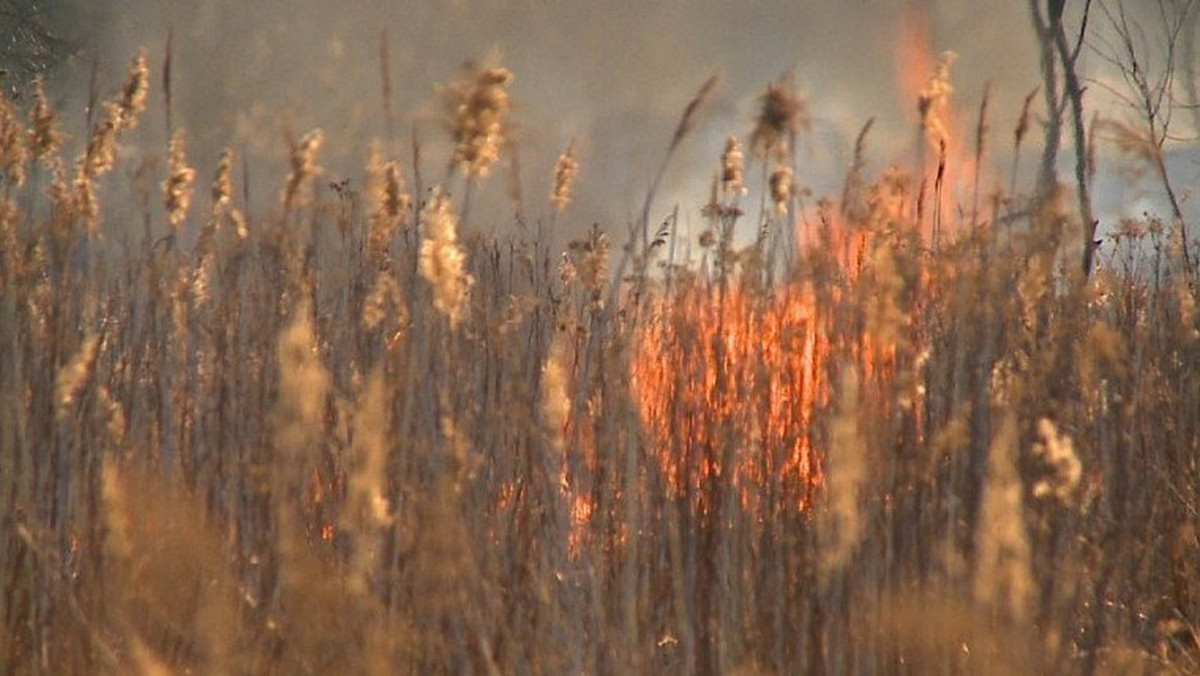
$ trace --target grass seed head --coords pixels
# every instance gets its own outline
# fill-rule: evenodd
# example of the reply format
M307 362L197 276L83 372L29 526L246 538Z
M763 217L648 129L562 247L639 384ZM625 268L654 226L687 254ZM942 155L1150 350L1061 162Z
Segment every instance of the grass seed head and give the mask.
M570 286L578 277L578 270L571 256L565 251L562 253L560 262L557 269L558 276L560 281L564 287Z
M149 72L146 51L143 47L130 63L125 82L119 98L110 106L108 111L110 119L116 129L121 130L131 129L137 126L139 116L145 109L149 88Z
M89 174L96 177L102 176L112 170L115 163L117 148L117 135L118 129L110 119L104 119L94 130L89 140L85 155L86 163L86 168Z
M976 567L973 586L976 600L985 606L1008 614L1016 620L1027 616L1034 592L1029 539L1023 516L1022 482L1018 470L1018 424L1016 414L1009 410L1004 412L989 449L987 474L976 532Z
M148 93L149 73L144 48L131 62L125 83L118 98L103 105L105 114L93 131L88 143L86 153L86 171L93 177L100 177L113 169L117 151L117 137L122 132L137 127L138 117L144 110Z
M567 341L569 334L564 331L557 331L542 369L541 392L541 406L544 425L553 447L560 452L566 446L564 433L569 420L571 405L569 384L570 378Z
M211 287L216 261L215 255L211 251L200 257L191 273L191 293L194 304L197 308L202 307L211 300Z
M73 212L83 221L86 231L90 234L97 234L99 230L99 205L95 181L92 174L89 170L87 158L81 158L76 167L72 205Z
M574 141L571 141L562 155L558 158L555 168L553 185L550 197L551 202L558 213L562 213L571 202L572 194L578 175L579 165L574 155Z
M499 157L500 152L505 143L511 102L507 89L513 81L512 73L503 67L481 68L472 64L464 77L443 91L443 97L454 145L453 162L470 178L485 177Z
M5 174L9 183L19 186L24 184L25 176L25 165L27 158L27 149L25 141L26 132L17 111L4 95L0 92L0 171Z
M1038 422L1037 429L1039 440L1033 447L1034 456L1040 459L1048 470L1048 474L1033 485L1033 495L1037 498L1052 498L1068 504L1080 482L1082 474L1082 465L1070 437L1059 432L1055 424L1047 418L1041 418Z
M97 390L97 398L101 409L104 413L106 420L106 429L112 442L117 445L123 445L127 430L127 421L123 407L113 396L112 392L108 386L99 386Z
M350 567L349 584L353 593L365 596L370 592L369 581L373 571L377 570L382 547L377 534L379 530L393 524L392 509L387 494L387 465L389 445L388 441L390 421L390 395L386 380L381 372L375 372L370 376L355 408L353 419L354 441L351 448L347 486L346 506L341 517L341 528L355 535L356 541Z
M95 333L89 333L83 340L77 352L67 364L59 371L56 381L56 396L57 412L60 419L65 418L69 415L80 394L92 376L93 368L99 352L100 342L100 336Z
M325 415L326 398L330 387L330 376L323 366L313 320L311 302L305 299L296 304L293 321L279 336L277 344L277 361L280 377L279 385L280 397L278 411L277 446L284 456L295 460L315 439L319 438Z
M29 134L29 144L35 158L45 163L60 149L64 137L58 127L57 117L46 95L43 81L39 78L35 83L34 94L34 104L29 113L31 128Z
M388 260L388 251L393 237L403 226L411 204L411 199L405 190L405 184L399 163L392 161L384 162L381 149L378 144L373 144L367 168L367 182L366 191L370 207L370 226L367 245L369 258L377 268L385 267Z
M861 539L865 526L864 520L860 512L859 496L868 477L867 447L860 432L859 383L856 368L848 365L843 371L837 392L836 416L831 424L828 465L827 503L818 515L817 525L822 541L821 572L826 575L841 569L849 562Z
M795 188L793 180L793 173L790 167L780 166L773 171L769 179L771 197L776 213L780 215L787 215L789 202L795 192Z
M319 175L324 171L316 162L317 155L325 141L324 132L320 129L313 129L292 145L289 160L291 170L281 199L286 209L296 204L301 189L307 180Z
M164 204L170 225L177 229L186 219L191 202L195 177L195 169L188 165L186 153L186 134L180 129L172 137L169 145L168 156L169 173L162 185L164 194Z
M0 297L4 294L9 277L13 275L19 259L17 252L18 243L17 230L19 213L15 203L10 199L2 199L0 203Z
M950 50L942 53L929 82L919 95L918 108L923 128L932 147L939 148L952 138L950 100L954 90L950 80L952 67L958 55Z
M106 538L105 543L107 552L119 561L126 562L134 554L131 533L132 527L122 478L115 464L111 461L104 463L102 471L101 493L106 529Z
M724 195L728 199L745 194L744 154L739 141L736 135L729 135L721 159L722 170L721 175L721 184Z
M467 255L458 239L458 220L448 195L438 186L434 191L429 203L421 214L425 237L421 244L419 265L420 273L433 289L435 308L447 317L452 326L456 326L463 320L474 279L466 270Z
M607 280L609 267L609 257L611 246L608 234L595 227L587 240L574 240L568 245L572 255L572 262L579 279L586 288L594 293L599 291L604 285Z
M806 106L795 94L791 85L783 81L768 85L767 89L760 99L760 110L751 137L751 145L760 157L766 157L772 154L781 159L787 156L790 151L788 146L790 137L799 130L810 126Z
M372 331L380 327L389 316L395 317L398 321L403 322L407 317L407 313L399 284L391 274L383 270L377 276L372 290L363 303L362 322L363 328L368 331Z
M233 150L226 148L221 153L217 168L211 188L211 194L214 210L225 209L231 201L233 188L232 177L234 158Z

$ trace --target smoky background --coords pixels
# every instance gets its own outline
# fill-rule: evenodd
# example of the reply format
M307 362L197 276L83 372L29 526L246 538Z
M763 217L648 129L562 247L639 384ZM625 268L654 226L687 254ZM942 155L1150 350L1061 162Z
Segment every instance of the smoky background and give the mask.
M238 152L251 213L275 205L287 155L287 139L319 126L328 138L321 155L324 185L349 179L351 189L360 188L370 142L386 140L386 154L401 161L411 185L413 138L420 139L425 188L446 178L450 147L437 94L468 60L501 63L514 72L514 108L509 155L516 154L516 172L507 158L476 191L473 226L510 227L519 190L526 221L549 218L547 199L556 158L573 139L582 170L573 205L555 228L566 239L597 225L618 232L637 219L643 197L664 154L680 112L707 76L721 78L693 135L680 149L664 180L652 219L660 219L678 203L683 225L696 224L726 136L748 134L765 84L788 78L806 103L812 127L799 138L797 183L817 196L838 195L859 129L872 117L866 172L874 176L890 165L912 166L922 143L913 86L929 76L903 52L907 22L916 17L927 26L925 67L944 49L957 52L952 78L960 134L972 135L979 105L990 82L988 167L1006 185L1012 136L1025 95L1040 84L1038 51L1026 4L1002 0L963 2L857 0L849 2L543 2L504 0L419 2L287 0L170 2L163 0L99 3L76 0L42 3L6 0L8 33L29 43L31 24L50 38L21 64L6 54L12 88L45 71L53 100L63 113L76 151L83 146L89 99L102 100L119 87L130 58L140 46L147 48L153 73L150 113L139 131L124 140L123 154L163 158L169 136L162 77L169 35L171 56L171 127L187 129L190 159L206 182L225 146ZM1101 162L1095 206L1109 220L1155 207L1155 199L1115 163ZM1121 114L1119 75L1092 49L1087 49L1080 70L1096 83L1087 92L1090 105L1106 114ZM1200 170L1192 152L1172 155L1169 163L1184 184L1195 184ZM1023 156L1025 191L1035 176L1036 150ZM1153 20L1153 3L1130 4L1145 20ZM1026 148L1038 148L1041 128L1035 118ZM381 66L385 63L391 92L385 107ZM1189 116L1179 116L1183 137L1194 136ZM1070 150L1059 155L1064 177L1070 174ZM1067 20L1082 9L1068 3Z

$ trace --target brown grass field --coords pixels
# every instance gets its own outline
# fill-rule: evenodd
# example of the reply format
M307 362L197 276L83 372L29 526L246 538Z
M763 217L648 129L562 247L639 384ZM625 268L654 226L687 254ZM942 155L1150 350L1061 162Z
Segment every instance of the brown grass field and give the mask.
M956 133L947 64L932 64L920 97L928 148L921 163L868 175L866 128L839 196L806 195L792 149L805 130L804 106L785 81L768 86L752 130L732 130L706 205L662 206L651 187L640 222L593 231L562 247L550 235L570 220L573 181L587 178L587 157L568 150L518 224L496 230L470 197L501 177L510 113L508 70L479 66L440 92L454 154L439 186L413 169L414 149L379 143L363 162L365 180L331 184L321 170L322 133L289 135L288 174L253 181L276 206L249 214L240 159L227 150L214 178L197 176L182 128L149 166L124 151L160 100L146 101L162 67L139 56L94 115L77 157L65 156L56 113L40 94L0 106L0 673L952 674L1200 673L1200 327L1195 250L1181 216L1124 220L1082 269L1084 228L1072 177L1021 194L984 169L992 144L1019 154L1030 119L978 113L973 133ZM684 111L662 167L702 120L711 80ZM1136 161L1156 160L1132 127L1111 126ZM682 232L679 208L704 214L702 232Z

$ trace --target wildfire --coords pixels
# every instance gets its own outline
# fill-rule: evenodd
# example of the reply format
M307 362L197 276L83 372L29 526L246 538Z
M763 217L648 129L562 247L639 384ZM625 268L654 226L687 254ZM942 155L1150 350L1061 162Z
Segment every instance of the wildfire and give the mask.
M897 76L902 101L916 104L914 109L919 117L920 136L916 148L918 171L925 189L935 192L934 198L940 202L943 195L965 199L968 189L978 190L981 181L979 161L980 148L970 148L969 135L963 132L960 112L951 100L955 90L950 81L952 67L957 57L954 52L946 51L937 56L934 47L931 3L921 0L910 0L901 10L896 54ZM936 239L943 225L936 221L923 225L926 239ZM976 138L976 143L982 143L982 138Z
M732 487L743 505L763 517L771 507L792 505L806 510L823 482L821 455L825 450L814 445L813 415L827 399L828 359L835 353L851 358L867 380L889 380L895 377L897 331L904 323L885 299L866 304L864 331L833 345L828 325L830 308L819 306L812 289L796 282L768 293L732 281L728 287L704 284L652 301L651 319L640 329L632 372L632 386L648 436L670 492L705 512L718 508L725 487ZM919 160L915 171L920 187L913 191L906 173L891 169L869 188L863 185L839 208L830 200L818 202L818 238L797 237L804 248L815 247L809 266L829 265L829 278L846 282L822 297L835 305L856 301L842 294L854 287L869 268L871 284L887 288L900 282L890 244L873 240L882 232L893 238L913 227L911 247L936 246L938 234L948 228L941 202L966 197L963 191L979 180L976 155L967 148L951 98L950 71L953 55L934 56L928 5L911 1L902 14L898 45L899 83L920 116ZM919 402L912 402L916 417L922 415Z
M821 358L827 348L812 293L795 284L770 298L735 285L723 291L697 288L656 304L651 319L640 336L631 382L668 487L675 497L689 499L705 511L713 508L720 484L735 486L744 505L753 506L766 494L782 495L802 508L810 502L812 489L821 482L821 471L809 434L814 405L823 396Z

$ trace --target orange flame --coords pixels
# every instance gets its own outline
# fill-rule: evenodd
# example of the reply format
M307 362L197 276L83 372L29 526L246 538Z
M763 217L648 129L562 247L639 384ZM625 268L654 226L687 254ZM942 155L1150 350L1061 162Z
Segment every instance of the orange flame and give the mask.
M900 16L899 29L899 38L896 45L897 82L900 87L900 94L905 105L914 105L909 110L916 114L917 110L915 106L927 84L929 78L934 71L935 61L932 38L932 22L928 4L912 0L905 4Z
M813 424L817 412L828 400L827 360L834 353L854 359L866 381L885 382L896 377L897 345L866 330L831 344L830 308L820 307L810 285L790 282L767 293L734 280L726 287L698 282L685 289L648 300L648 317L637 330L630 385L646 431L646 439L669 494L705 514L719 508L727 486L743 507L763 519L774 509L808 509L823 484L821 449L814 443ZM920 168L921 180L932 193L935 177L949 198L960 197L975 173L975 161L950 98L948 64L935 59L928 3L913 1L902 12L898 44L898 82L914 113L925 107L920 142L922 155L934 139L933 161ZM841 213L831 201L819 205L820 232L815 240L797 228L797 238L846 283L824 295L835 305L852 300L841 295L855 286L874 251L871 233L889 229L894 224L920 229L927 240L931 233L927 217L918 227L917 190L910 191L901 171L893 171L872 187L862 214ZM564 458L561 488L570 510L569 551L579 554L597 507L582 481L570 476ZM586 425L575 427L582 472L595 471L595 441ZM912 403L918 420L924 415L919 401ZM616 534L614 542L624 542L624 534Z
M826 348L812 293L794 284L769 299L735 285L722 293L702 288L682 292L673 299L662 299L653 307L653 318L641 332L633 368L632 385L669 490L678 498L687 498L703 511L710 511L720 478L737 488L743 505L753 508L766 488L805 508L811 500L812 488L821 482L821 470L810 439L810 421L817 401L823 396L821 358Z
M953 88L950 84L950 69L956 57L952 51L935 56L931 3L923 0L912 0L904 5L900 15L896 60L901 98L914 111L921 130L916 149L921 180L928 191L939 191L938 199L947 194L951 199L966 197L968 189L977 188L982 179L978 174L976 156L971 147L971 136L963 132L962 116L952 100ZM937 228L946 224L923 223L923 233L927 239L937 235Z

